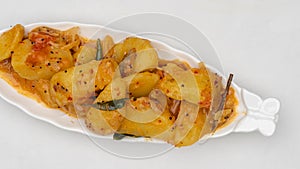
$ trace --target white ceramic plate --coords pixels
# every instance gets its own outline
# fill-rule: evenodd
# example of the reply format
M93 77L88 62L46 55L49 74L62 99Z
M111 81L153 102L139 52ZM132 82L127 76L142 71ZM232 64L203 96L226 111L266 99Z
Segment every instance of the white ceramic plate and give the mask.
M268 136L272 135L275 130L280 104L278 100L274 98L270 98L263 100L257 95L246 90L233 83L232 86L236 89L238 100L239 98L238 114L235 120L227 126L219 130L208 138L215 138L227 135L232 132L249 132L259 130L263 135ZM49 123L66 130L77 132L103 138L112 139L112 136L99 136L89 132L82 123L82 120L78 120L69 116L62 112L63 111L48 108L25 96L20 94L2 79L0 79L0 95L3 99L19 108L31 116ZM58 23L38 23L25 26L26 33L37 26L47 26L63 30L75 26L80 26L81 35L87 37L98 37L102 38L106 35L110 35L117 42L132 34L107 28L102 26L67 22L62 22ZM177 57L190 63L195 68L200 60L184 52L175 49L161 42L155 40L151 40L152 45L157 49L160 57L164 57L160 50L172 53ZM123 141L146 141L142 138L127 138ZM208 68L220 74L221 73L209 65ZM151 142L161 142L161 141L154 140ZM1 30L0 34L5 31L7 30Z

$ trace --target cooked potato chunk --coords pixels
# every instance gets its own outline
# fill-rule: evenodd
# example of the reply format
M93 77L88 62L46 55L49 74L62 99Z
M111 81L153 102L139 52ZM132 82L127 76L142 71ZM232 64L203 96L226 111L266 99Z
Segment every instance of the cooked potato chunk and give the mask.
M86 64L81 65L73 67L57 73L51 78L50 83L50 93L60 107L64 108L68 111L74 111L73 113L83 116L85 115L85 112L83 111L82 104L92 103L95 89L94 89L96 73L98 68L99 62L97 61L93 61ZM75 105L76 113L74 110Z
M119 127L121 124L124 118L117 110L115 111L104 111L93 108L92 109L91 107L86 116L85 122L86 122L88 128L97 133L102 135L106 135L114 133ZM94 103L111 101L112 99L111 86L112 88L111 83L109 85L105 87L105 89L101 92L97 98Z
M138 73L132 80L129 87L129 90L133 97L137 97L148 96L149 93L153 90L160 78L158 74L148 72L144 72L142 73Z
M210 106L211 100L211 84L209 76L207 70L204 65L200 66L200 68L193 68L191 71L197 83L198 88L200 97L200 106L203 107L207 108ZM165 74L162 80L160 80L157 87L160 89L169 97L176 100L182 100L182 94L180 88L181 87L183 91L185 86L179 85L178 84L175 79L168 74Z
M41 80L38 80L32 81L32 85L36 86L33 89L40 97L43 102L47 105L52 108L58 108L58 106L55 101L55 99L54 101L52 96L51 98L50 91L50 84L49 80L39 79Z
M176 147L179 147L191 145L198 141L199 140L202 133L201 133L203 126L205 122L206 116L206 112L204 110L206 109L200 109L199 113L198 114L197 118L193 125L193 126L188 133L180 142L176 144Z
M40 27L35 28L28 33L28 36L31 41L40 43L38 42L40 41L49 43L54 46L65 50L71 50L75 52L79 49L80 42L85 40L79 37L79 27L73 27L69 29L63 31L48 27L44 26L40 26Z
M74 113L76 112L71 112L74 110L73 103L73 98L72 93L73 87L72 82L74 71L74 67L73 67L57 73L51 78L50 83L50 92L51 96L53 99L58 105L60 107L67 112L75 114Z
M80 46L79 50L74 54L74 56L75 64L78 65L84 64L89 62L93 60L95 60L96 53L96 49L97 48L93 47L87 45L85 46Z
M113 60L115 59L102 59L98 67L95 84L95 89L96 91L101 90L107 85L110 83L113 77L115 71L116 71L118 64Z
M107 35L108 36L104 36L106 37L101 41L102 51L103 56L105 56L108 52L109 50L113 48L114 44L114 42L111 36Z
M103 135L108 135L113 133L118 129L122 122L124 118L123 117L118 111L106 111L98 110L94 108L91 108L88 112L86 116L85 122L88 128L97 133Z
M77 66L70 68L55 74L51 79L50 83L52 96L56 99L57 104L62 107L67 107L71 104L75 104L77 107L85 103L90 102L92 98L97 90L101 90L107 85L111 82L112 76L114 69L113 67L116 67L116 63L111 59L104 59L100 61L93 61ZM77 112L84 117L85 113L78 110Z
M174 78L172 78L169 74L165 74L162 80L160 80L157 87L160 89L169 97L176 100L180 100L182 99L181 97L180 88L179 88L177 83Z
M104 56L110 58L114 58L119 64L123 61L125 57L127 57L129 53L132 53L129 51L134 51L136 55L134 59L130 59L130 63L129 61L130 66L133 70L133 72L139 72L148 69L152 68L156 68L158 65L158 58L157 54L155 50L152 46L150 41L144 39L133 37L129 37L124 40L123 43L118 43Z
M11 63L15 71L22 77L26 79L32 80L43 79L50 79L55 73L68 68L73 65L73 57L69 51L62 50L58 48L48 49L44 48L41 50L37 50L35 51L33 46L30 40L26 39L16 48L14 53L12 57L12 61Z
M135 135L136 136L153 137L157 136L172 127L173 124L175 120L175 118L169 111L167 107L162 114L152 121L147 123L140 123L132 121L128 119L124 119L118 131L119 133L123 133ZM141 97L131 101L132 105L136 107L136 109L140 111L150 109L150 101L149 99L145 97Z
M24 34L24 28L22 25L18 24L11 29L3 33L0 37L0 61L1 61L10 57L14 51L15 47L22 41Z

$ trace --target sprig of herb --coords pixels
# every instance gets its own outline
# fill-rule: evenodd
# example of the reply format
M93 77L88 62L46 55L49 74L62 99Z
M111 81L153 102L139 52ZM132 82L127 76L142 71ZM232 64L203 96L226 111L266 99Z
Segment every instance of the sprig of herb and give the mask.
M121 140L126 137L129 136L127 137L132 137L137 138L141 136L137 136L129 134L115 133L113 135L113 139L116 140Z
M98 102L94 104L90 105L93 107L100 110L107 111L111 111L119 109L124 107L126 102L127 99L128 101L128 98L124 98L122 99L114 100L106 102Z
M97 45L96 60L98 61L102 59L103 59L102 48L101 44L101 40L99 39L97 39Z

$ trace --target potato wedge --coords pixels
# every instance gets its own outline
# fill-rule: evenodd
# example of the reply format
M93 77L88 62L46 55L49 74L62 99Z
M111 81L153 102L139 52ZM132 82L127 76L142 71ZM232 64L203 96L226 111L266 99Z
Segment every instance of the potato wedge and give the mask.
M113 134L118 129L122 122L124 118L118 111L106 111L98 110L94 108L91 108L88 112L85 119L85 122L88 128L96 133L100 134L101 135L106 135Z
M101 41L102 51L103 56L105 56L108 52L108 51L112 49L114 45L114 42L111 36L107 35L108 36L104 36L106 37Z
M81 65L89 62L93 60L95 60L96 53L96 49L95 47L85 46L80 46L79 50L74 54L74 61L76 65Z
M1 61L10 57L14 51L14 50L18 44L22 41L24 34L24 28L22 25L18 24L11 29L3 33L0 37L0 61Z
M209 108L209 107L211 103L211 84L209 76L207 71L205 67L200 65L200 68L195 68L191 69L191 71L197 83L198 89L199 91L200 101L199 103L202 108ZM162 80L160 80L157 86L160 89L169 97L176 100L182 100L182 95L179 87L177 83L175 79L170 76L169 74L165 74ZM185 86L180 86L180 87L184 87Z
M88 128L97 133L102 135L106 135L114 133L120 126L124 118L117 110L115 111L104 111L93 108L90 108L87 114L86 115L85 122ZM112 99L111 86L112 88L111 83L110 84L106 86L104 90L101 92L97 98L94 103L99 102L104 102L111 101Z
M153 47L152 48L151 42L145 39L138 38L134 37L130 37L128 38L127 38L121 43L116 44L105 56L105 57L110 58L114 58L119 64L123 61L125 57L127 57L129 53L132 53L129 51L135 51L136 55L136 57L132 60L130 64L132 65L133 72L140 72L144 70L152 68L156 68L158 65L158 57L157 53Z
M74 67L73 67L57 73L51 78L50 83L50 94L53 99L60 108L67 112L75 115L73 111L74 111L73 100L72 92L73 88L72 82L74 71Z
M170 113L168 109L164 109L166 110L157 118L150 122L146 123L140 123L132 121L128 119L124 119L122 123L122 124L118 130L118 133L122 133L131 134L136 136L153 137L157 136L172 127L173 124L175 120L175 117ZM150 100L146 97L141 97L131 101L132 105L136 107L136 109L140 111L142 110L149 109L150 107L150 103L146 104Z
M51 78L50 83L50 94L55 100L58 105L63 108L68 112L74 111L72 112L81 116L85 116L84 108L81 106L84 104L92 103L95 90L94 86L95 84L95 78L99 63L98 61L91 61L89 63L73 67L57 73ZM75 105L76 112L73 110Z
M98 67L95 84L95 90L97 91L101 90L107 85L110 83L113 77L114 73L116 70L118 66L117 62L113 59L102 59Z
M116 63L111 59L104 59L100 61L93 61L77 66L73 67L57 73L52 77L50 82L51 90L50 89L51 94L56 100L57 104L61 107L67 107L71 104L79 107L74 107L80 109L80 107L83 104L91 103L91 100L95 93L95 91L101 90L107 85L111 82L113 71L114 73L114 67L116 67ZM77 114L79 113L82 117L86 114L78 109ZM103 93L104 91L100 92ZM106 89L109 90L109 88Z
M185 137L178 143L174 146L179 147L191 145L198 141L200 138L202 129L206 119L206 113L205 109L200 109L200 110L197 117L196 121L194 122L193 126Z
M144 72L142 73L138 73L132 80L129 86L129 90L133 97L139 97L148 96L151 91L153 90L160 78L158 74L148 72Z

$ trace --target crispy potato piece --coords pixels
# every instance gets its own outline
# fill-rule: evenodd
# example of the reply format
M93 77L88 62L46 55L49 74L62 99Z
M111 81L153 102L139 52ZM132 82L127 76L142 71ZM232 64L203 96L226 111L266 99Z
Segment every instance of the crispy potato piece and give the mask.
M23 78L31 80L44 79L50 79L55 73L73 66L73 57L69 51L62 50L58 48L50 49L44 49L37 51L33 51L33 46L30 40L26 39L21 43L19 45L15 50L14 54L12 55L12 59L11 63L15 71Z
M200 110L197 117L196 121L194 122L193 126L185 137L178 143L174 146L179 147L191 145L198 141L200 138L202 129L206 119L206 113L205 109L200 109Z
M73 67L60 72L55 74L51 79L50 84L50 90L51 94L56 100L57 104L61 107L71 107L75 104L77 112L81 116L85 116L85 112L80 110L80 106L83 104L92 103L91 100L97 90L102 90L105 86L111 82L113 70L112 66L116 66L112 59L104 59L100 61L92 61L88 63Z
M50 81L48 80L41 79L39 80L35 80L32 84L35 86L34 91L35 92L39 95L42 101L47 105L52 108L58 108L58 106L51 96L50 93Z
M145 39L138 38L134 37L129 37L124 40L123 43L119 43L115 45L112 49L108 51L105 57L109 58L113 58L120 64L124 59L130 51L134 50L136 54L136 55L135 59L131 62L132 66L133 72L139 72L148 69L152 68L156 68L158 65L158 57L156 52L154 48L152 47L151 42Z
M148 96L151 91L153 90L160 78L158 74L148 72L144 72L142 73L138 73L132 80L129 86L129 90L133 97L137 97Z
M97 61L91 61L89 63L73 67L57 73L51 78L50 83L50 93L52 97L61 108L70 113L76 114L81 116L85 115L84 109L81 104L85 104L92 103L95 89L94 87L97 67L100 63ZM74 108L75 105L75 110Z
M204 65L199 67L201 68L192 68L191 70L194 75L195 79L196 79L199 91L200 99L200 106L204 108L208 108L210 106L211 102L211 84L207 69L206 69ZM169 97L176 100L182 100L180 89L177 83L174 78L172 78L169 74L165 74L165 75L162 80L160 80L157 86L160 89Z
M106 58L112 58L116 60L118 64L119 63L124 59L124 58L126 54L126 53L123 43L118 43L114 45L105 55Z
M41 26L37 27L31 30L29 33L30 34L34 32L39 32L50 35L51 36L55 37L59 37L62 31L61 31L57 29L52 28L45 26Z
M99 95L97 98L97 101L104 102L110 101L113 100L112 95L112 90L111 92L112 84L113 83L109 83Z
M157 87L163 91L165 95L166 95L171 98L177 100L182 100L180 90L177 83L174 78L172 78L169 74L165 74L163 78L159 82L157 85Z
M96 133L100 134L101 135L108 135L113 133L118 129L122 122L124 118L121 114L116 111L106 111L98 110L94 108L91 108L88 112L85 119L85 122L88 128Z
M50 81L50 94L53 99L57 104L60 107L65 111L69 113L74 113L72 114L76 113L71 111L74 111L73 100L72 92L73 88L72 82L74 71L74 67L71 68L67 69L64 71L59 72L54 75L53 76Z
M118 66L114 59L102 59L100 62L97 73L95 84L95 89L96 91L101 90L107 85L110 83L113 77L114 73L116 70Z
M89 40L82 44L74 55L74 60L75 58L76 65L80 65L96 59L97 46L96 48L97 41L95 40ZM107 35L101 42L102 52L103 56L114 46L114 42L111 36Z
M150 41L144 39L136 38L126 38L124 42L124 46L127 52L128 51L131 49L135 48L137 55L135 59L133 64L133 68L135 72L139 72L144 70L152 68L156 68L158 65L158 57L157 53L153 47L152 46Z
M109 50L113 48L114 44L114 42L111 36L107 35L108 36L104 36L106 37L101 41L102 51L103 56L105 56L108 52Z
M91 47L91 46L86 45L84 46L80 46L79 50L73 55L74 57L74 61L76 65L81 65L89 62L93 60L95 60L96 52L97 51L95 47Z
M173 124L175 120L175 118L169 111L167 107L162 114L152 121L147 123L140 123L136 122L126 119L123 120L122 124L118 130L119 133L123 133L130 134L137 136L152 137L154 137L162 133L172 127ZM140 111L142 110L149 109L150 107L149 98L145 97L140 97L135 100L131 100L132 105L136 107L136 109Z
M22 41L24 34L24 28L22 25L18 24L11 29L3 33L0 37L0 61L1 61L10 57L11 57L11 55L14 51L15 47Z
M85 40L79 36L79 27L73 27L69 29L63 31L48 27L44 26L40 26L35 28L28 33L28 36L30 40L36 42L36 40L40 40L35 38L39 37L38 38L42 37L45 40L50 40L49 43L54 46L65 50L71 50L75 52L79 50L79 46L82 40L83 41Z
M114 133L120 126L124 118L118 111L104 111L93 108L90 108L90 109L87 114L85 120L87 127L96 133L103 135L106 135ZM111 87L111 82L110 84L106 86L104 90L101 92L97 98L94 103L111 101L112 100Z
M208 71L203 63L200 63L200 67L197 69L198 68L193 68L192 71L193 72L197 82L200 94L200 106L205 108L209 108L211 104L212 96L211 89L212 91L211 86L212 85L211 82L210 77L208 73L209 69Z
M176 64L177 66L185 70L191 69L190 65L186 62L181 60L175 59L177 60L169 60L159 59L159 67L163 67L170 63Z

